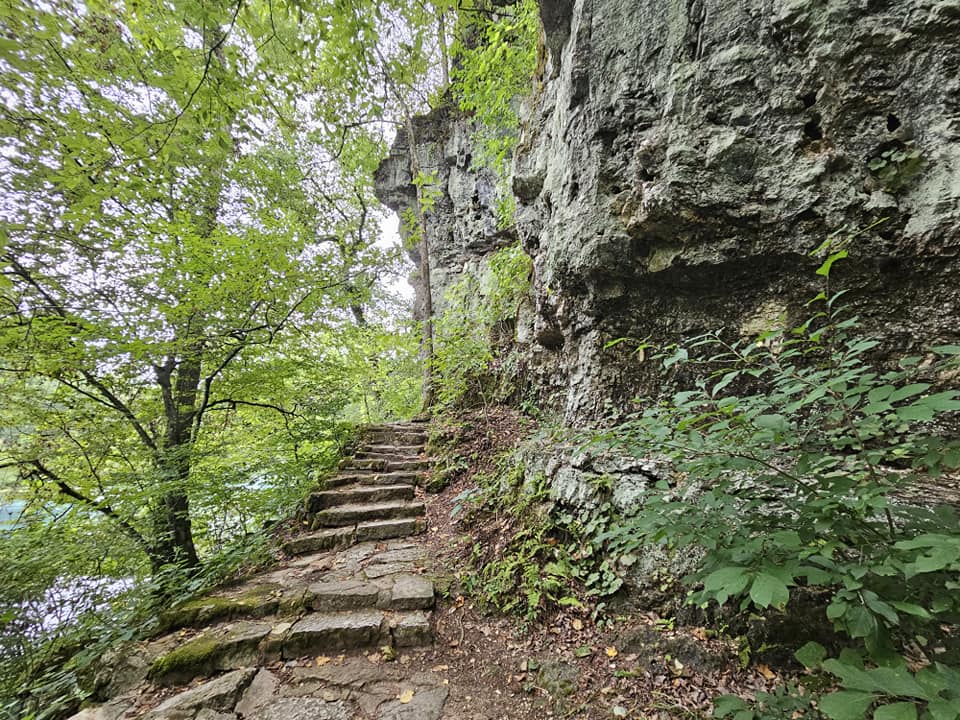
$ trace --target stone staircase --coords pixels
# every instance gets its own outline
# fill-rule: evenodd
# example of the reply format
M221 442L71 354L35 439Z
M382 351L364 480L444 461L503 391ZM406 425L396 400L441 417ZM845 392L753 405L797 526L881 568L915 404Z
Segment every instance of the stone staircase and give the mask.
M407 537L425 531L425 505L415 499L415 486L422 485L431 462L423 457L426 441L426 427L418 423L397 423L369 427L364 435L364 441L353 456L341 461L338 474L326 481L323 488L308 495L303 520L314 532L301 535L285 544L284 549L294 555L345 547L362 542Z
M336 475L307 497L299 522L306 531L286 541L282 548L294 558L283 565L248 579L242 585L222 590L176 609L166 624L168 629L203 628L200 634L183 641L184 631L158 640L160 651L151 664L150 677L156 682L167 685L187 682L196 676L257 665L370 648L405 648L429 645L434 637L428 615L434 604L434 583L428 578L429 558L425 547L412 537L426 530L425 504L416 498L431 462L423 456L426 440L425 424L400 423L368 427L355 455L342 461Z

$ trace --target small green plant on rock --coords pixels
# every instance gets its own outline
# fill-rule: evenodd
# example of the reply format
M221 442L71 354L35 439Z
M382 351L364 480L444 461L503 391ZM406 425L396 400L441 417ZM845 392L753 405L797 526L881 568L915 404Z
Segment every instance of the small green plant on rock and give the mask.
M562 505L551 495L547 479L541 475L530 475L515 457L507 454L501 461L499 471L478 478L479 484L462 492L456 499L454 514L472 526L476 539L470 559L478 571L467 579L466 589L484 603L503 612L518 615L524 627L539 619L545 611L562 607L586 608L587 602L615 593L623 583L613 560L604 551L600 538L616 515L609 502L603 502L590 510L577 512Z
M909 145L900 145L880 151L868 160L867 166L873 176L890 192L898 192L923 170L926 164L920 150Z

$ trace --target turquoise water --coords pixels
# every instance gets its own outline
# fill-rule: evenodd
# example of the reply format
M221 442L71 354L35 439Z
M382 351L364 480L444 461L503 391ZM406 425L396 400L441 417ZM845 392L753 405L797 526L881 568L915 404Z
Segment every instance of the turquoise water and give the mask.
M21 513L26 505L26 502L22 500L14 500L0 503L0 530L9 528L15 524Z

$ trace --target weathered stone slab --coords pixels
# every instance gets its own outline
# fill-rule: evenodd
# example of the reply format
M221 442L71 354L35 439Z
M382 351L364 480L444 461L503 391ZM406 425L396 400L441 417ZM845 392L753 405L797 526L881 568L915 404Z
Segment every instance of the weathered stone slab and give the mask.
M365 486L334 490L328 490L312 493L307 499L307 512L316 513L329 508L349 504L362 504L405 501L412 500L414 496L413 486L407 484L393 485Z
M348 458L341 461L339 465L340 469L351 469L358 470L362 469L383 471L387 463L382 460L370 459Z
M268 623L241 622L229 627L211 630L189 641L172 651L156 659L150 668L150 677L160 684L182 684L198 676L212 674L217 671L228 670L256 664L260 657L259 648L260 642L270 633L272 626Z
M384 614L378 611L310 615L295 624L289 632L283 644L283 658L289 659L331 651L364 647L379 644L384 634Z
M145 720L191 720L199 709L204 708L224 712L232 710L244 690L256 674L256 669L239 669L173 696L144 716Z
M309 697L299 698L286 697L275 700L259 709L257 716L258 720L353 720L356 710L354 705L346 701L340 701L328 702L322 699Z
M377 680L393 680L401 677L404 669L395 663L387 664L372 664L363 656L348 658L342 664L334 662L319 666L294 667L291 672L295 681L301 683L312 681L322 682L327 685L356 688Z
M407 518L392 520L367 522L358 524L356 528L356 535L357 541L369 541L405 537L421 533L425 530L425 524L420 518Z
M364 574L367 578L372 580L403 573L410 573L413 569L413 563L396 562L395 563L372 564L363 569Z
M243 718L258 718L260 709L272 701L280 683L278 678L268 670L261 668L246 689L233 711Z
M315 517L315 524L326 527L341 527L368 521L416 517L425 515L425 507L423 503L402 502L391 502L356 504L343 505L330 508L317 513Z
M391 633L395 647L412 647L432 644L433 639L432 630L427 616L421 612L413 612L399 615L393 618L391 624Z
M431 468L431 461L426 459L413 459L409 460L387 461L384 468L387 472L394 472L414 470L425 470Z
M449 692L447 687L440 686L424 690L417 690L408 703L401 703L397 700L392 700L381 705L377 712L377 720L437 720L442 716L444 705L447 699Z
M413 575L400 575L395 577L391 593L391 609L402 611L423 610L432 608L434 603L434 587L431 581L421 576Z
M346 547L354 541L353 527L338 527L298 536L284 543L283 548L286 553L293 555L303 555L338 548Z
M86 708L78 713L70 717L68 720L117 720L122 717L127 710L133 705L133 700L129 698L121 698L98 706Z
M236 720L236 715L232 713L221 712L202 707L193 720Z
M378 598L379 589L376 585L358 580L345 580L341 581L330 581L312 584L308 589L308 606L314 610L327 612L336 611L356 610L375 606Z
M384 563L388 563L407 562L417 564L421 564L427 559L426 550L420 545L407 546L407 547L391 549L378 553L371 558L369 562Z
M283 587L265 584L239 588L226 593L207 596L189 601L161 615L161 627L165 630L187 627L200 627L219 620L227 620L239 617L263 617L273 614L277 611Z
M415 471L400 471L402 472L378 473L354 473L350 475L351 481L366 485L384 485L407 484L415 485L422 484L428 473Z

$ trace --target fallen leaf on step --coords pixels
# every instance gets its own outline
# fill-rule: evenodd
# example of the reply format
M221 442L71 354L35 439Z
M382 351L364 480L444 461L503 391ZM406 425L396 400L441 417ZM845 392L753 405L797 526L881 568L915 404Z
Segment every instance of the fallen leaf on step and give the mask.
M618 654L617 648L613 646L610 646L605 649L606 655L610 658L615 658Z
M315 660L316 666L320 667L325 665L330 662L330 658L326 656L317 656Z
M413 699L415 692L409 689L404 691L400 694L398 698L400 703L405 704L409 703Z
M431 668L432 673L433 672L441 672L445 671L449 669L449 666L445 664L440 664L442 665L437 665Z

